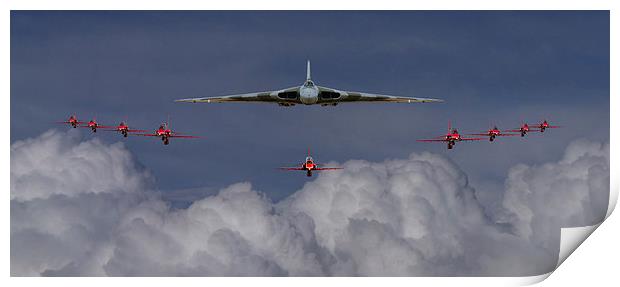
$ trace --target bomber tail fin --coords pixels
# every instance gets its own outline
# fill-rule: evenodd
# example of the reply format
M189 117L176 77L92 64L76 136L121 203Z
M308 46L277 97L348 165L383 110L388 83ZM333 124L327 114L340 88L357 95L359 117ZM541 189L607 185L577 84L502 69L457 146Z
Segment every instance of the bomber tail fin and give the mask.
M306 80L311 80L311 69L310 62L311 61L307 60L307 73Z

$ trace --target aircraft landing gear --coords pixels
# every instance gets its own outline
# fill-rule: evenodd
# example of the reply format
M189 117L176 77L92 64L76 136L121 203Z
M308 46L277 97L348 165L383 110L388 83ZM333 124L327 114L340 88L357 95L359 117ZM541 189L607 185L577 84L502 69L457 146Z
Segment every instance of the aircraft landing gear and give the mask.
M307 177L311 177L312 175L312 171L308 170L307 173Z

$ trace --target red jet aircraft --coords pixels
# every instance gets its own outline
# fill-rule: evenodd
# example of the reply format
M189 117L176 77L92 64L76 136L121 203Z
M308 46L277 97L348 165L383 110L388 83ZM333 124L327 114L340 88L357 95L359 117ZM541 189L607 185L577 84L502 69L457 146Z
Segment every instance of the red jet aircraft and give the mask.
M506 133L502 133L497 127L498 126L494 126L493 128L488 130L486 133L471 134L469 135L483 136L487 136L489 137L489 141L494 141L495 137L502 136L516 136L517 134Z
M536 124L532 124L532 126L536 126L539 130L540 128L540 132L544 132L546 128L559 128L562 126L555 126L549 125L549 124L545 119L542 123Z
M344 168L340 167L320 167L315 163L313 159L310 155L310 151L308 149L308 154L305 160L306 161L301 164L301 167L281 167L278 169L285 170L295 170L306 171L307 176L310 177L312 176L312 171L333 170L340 170Z
M129 133L140 132L147 132L147 130L131 129L128 126L123 120L119 125L111 129L106 129L106 131L112 131L119 132L124 136L122 137L127 137Z
M81 126L79 127L90 128L94 134L95 133L96 133L98 128L105 129L109 129L114 127L109 126L105 126L99 125L96 121L96 119L92 119L86 124L88 125Z
M67 121L57 122L55 123L70 124L73 128L77 128L79 125L84 123L85 122L78 121L77 117L75 115L71 115Z
M540 128L534 127L530 127L527 123L523 123L520 128L511 130L506 130L506 132L509 132L520 133L521 137L523 137L529 132L534 130L538 130Z
M416 140L419 142L447 142L447 148L451 150L456 143L456 142L463 141L471 141L482 140L482 138L464 138L458 133L457 129L452 129L450 122L448 125L448 132L446 135L437 137L433 139L426 139Z
M157 130L155 130L153 134L137 134L135 135L143 136L160 137L163 142L164 146L169 144L169 139L172 138L200 138L199 136L195 136L185 135L178 133L173 132L169 127L169 125L167 122L163 122Z

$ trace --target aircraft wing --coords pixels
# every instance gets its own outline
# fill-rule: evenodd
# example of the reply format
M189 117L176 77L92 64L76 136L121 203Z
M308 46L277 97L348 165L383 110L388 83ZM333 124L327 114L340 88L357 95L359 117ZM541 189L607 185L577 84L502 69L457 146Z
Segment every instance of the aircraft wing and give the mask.
M148 132L148 130L130 129L128 129L127 132L130 133L137 133L135 132L143 133ZM101 129L104 131L118 132L121 130L119 130L115 127L109 127L111 128ZM97 127L100 128L102 127Z
M520 133L521 131L521 129L513 129L511 130L504 130L504 132L511 132ZM529 131L533 131L540 130L540 128L536 127L529 127Z
M319 98L318 103L329 103L352 102L383 102L406 103L417 103L440 102L444 100L428 98L421 98L397 96L349 91L343 91L331 88L318 86L319 90Z
M472 141L483 140L483 138L465 138L461 137L460 140L463 141Z
M170 138L202 138L199 136L181 135L173 135L175 134L167 136ZM143 136L160 137L162 136L155 134L143 134L137 133L139 134L132 134L130 135Z
M540 123L536 123L534 124L528 124L530 125L530 129L534 128L539 129L541 128L541 124ZM554 126L550 125L545 128L561 128L561 126Z
M285 103L289 102L298 103L298 93L299 87L293 87L275 91L270 91L251 93L231 95L210 97L178 99L174 102L203 103L214 103L237 102L256 102L279 103Z
M323 168L315 168L315 170L340 170L344 168L341 167L327 167Z
M304 168L298 167L280 167L277 169L284 170L305 170Z
M108 129L113 129L116 127L108 126L103 126L99 125L95 127L98 129L103 129L101 130ZM91 128L91 127L87 125L83 125L78 127L87 128Z
M505 133L501 133L498 135L496 136L517 136L520 134L513 134Z
M69 124L72 122L66 121L58 121L54 123L65 124ZM84 124L86 122L78 121L75 123L78 125Z

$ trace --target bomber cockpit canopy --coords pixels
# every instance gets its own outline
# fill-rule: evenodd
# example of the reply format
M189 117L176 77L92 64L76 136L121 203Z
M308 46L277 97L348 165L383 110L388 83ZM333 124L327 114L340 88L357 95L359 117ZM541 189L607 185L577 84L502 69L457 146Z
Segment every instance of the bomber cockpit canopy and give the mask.
M304 83L304 87L314 87L314 83L310 80L308 80Z

